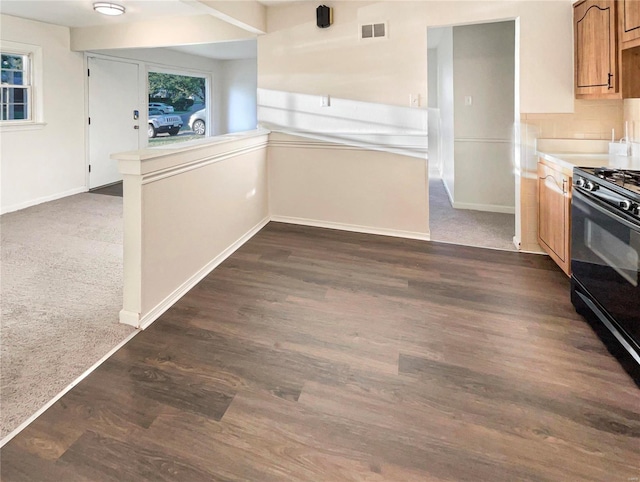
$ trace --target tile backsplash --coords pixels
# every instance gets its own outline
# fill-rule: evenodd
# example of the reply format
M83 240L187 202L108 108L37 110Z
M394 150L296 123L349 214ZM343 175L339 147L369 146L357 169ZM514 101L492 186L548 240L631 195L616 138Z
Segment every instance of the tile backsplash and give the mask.
M627 122L630 140L637 143L640 143L640 99L624 99L624 121Z
M637 111L640 107L640 103L634 109L635 103L630 103L626 100L575 100L574 113L562 114L521 114L521 122L536 128L538 138L565 139L611 139L612 129L615 129L616 141L624 136L624 122L626 112ZM640 98L631 100L640 102ZM640 126L640 122L635 122Z

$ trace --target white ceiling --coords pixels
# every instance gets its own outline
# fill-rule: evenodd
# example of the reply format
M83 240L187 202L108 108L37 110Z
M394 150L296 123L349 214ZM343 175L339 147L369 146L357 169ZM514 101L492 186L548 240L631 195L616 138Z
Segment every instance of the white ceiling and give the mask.
M108 16L97 13L93 9L94 0L0 0L0 13L68 27L86 27L119 23L128 23L170 16L185 16L202 14L202 10L195 8L188 3L181 0L109 0L126 7L126 14L119 16Z
M69 27L86 27L106 25L118 23L129 23L166 17L202 15L203 11L196 2L192 2L180 0L108 0L126 7L126 11L124 15L113 17L103 15L93 11L93 4L95 0L0 0L0 13L57 25ZM227 42L211 44L175 46L170 49L194 55L223 60L236 59L248 59L257 57L257 43L255 39Z

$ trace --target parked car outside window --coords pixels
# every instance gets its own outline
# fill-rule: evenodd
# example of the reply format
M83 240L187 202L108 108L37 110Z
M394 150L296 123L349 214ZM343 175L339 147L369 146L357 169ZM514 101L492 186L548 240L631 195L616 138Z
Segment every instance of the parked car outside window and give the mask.
M156 109L160 110L163 114L169 113L173 113L174 111L174 107L170 105L163 103L149 103L149 109Z
M148 138L155 138L157 134L164 133L168 133L172 136L177 135L183 124L181 117L177 115L167 115L157 109L149 109L148 124Z
M200 135L204 135L206 132L206 109L202 109L197 111L191 115L188 124L191 129L195 134Z

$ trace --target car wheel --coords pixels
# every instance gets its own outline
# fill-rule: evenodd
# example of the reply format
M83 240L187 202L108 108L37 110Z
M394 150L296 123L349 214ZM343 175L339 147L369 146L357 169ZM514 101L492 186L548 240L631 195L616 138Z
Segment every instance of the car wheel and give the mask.
M149 123L148 126L148 137L151 138L155 138L156 136L156 130L153 124Z
M198 135L204 135L206 130L205 122L201 120L196 120L193 124L193 131Z
M174 128L169 131L170 136L176 136L178 133L180 129L181 128Z

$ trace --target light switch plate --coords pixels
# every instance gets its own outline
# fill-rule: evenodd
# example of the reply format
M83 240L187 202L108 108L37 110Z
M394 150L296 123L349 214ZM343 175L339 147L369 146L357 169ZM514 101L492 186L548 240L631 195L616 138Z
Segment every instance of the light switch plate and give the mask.
M410 94L410 107L414 107L415 108L420 107L420 94Z

